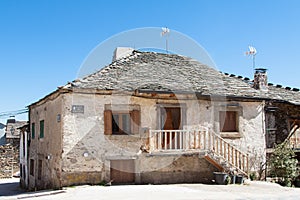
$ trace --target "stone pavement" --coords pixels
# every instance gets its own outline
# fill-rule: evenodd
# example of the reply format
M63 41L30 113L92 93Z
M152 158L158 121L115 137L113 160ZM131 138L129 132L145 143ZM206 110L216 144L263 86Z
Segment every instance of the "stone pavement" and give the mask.
M184 199L188 200L209 199L255 199L276 199L293 200L299 199L300 195L300 188L292 188L282 187L274 183L258 182L249 182L244 185L215 185L193 184L183 184L161 185L135 185L113 186L108 187L100 186L86 186L88 185L73 187L68 187L61 190L53 190L33 192L26 192L18 189L18 179L4 180L0 180L0 199L7 200L25 199L48 200L80 200L101 199L105 200L118 199L130 199L145 200L150 199L161 200L170 199L175 200Z

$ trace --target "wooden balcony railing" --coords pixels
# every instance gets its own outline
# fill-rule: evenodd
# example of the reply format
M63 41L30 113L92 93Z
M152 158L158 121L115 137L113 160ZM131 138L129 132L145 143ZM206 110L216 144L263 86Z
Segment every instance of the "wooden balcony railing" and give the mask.
M205 150L217 157L221 158L224 161L237 169L244 174L248 174L248 155L244 153L226 141L218 135L211 131L205 128L197 130L150 130L150 152L163 152L174 151L197 150Z

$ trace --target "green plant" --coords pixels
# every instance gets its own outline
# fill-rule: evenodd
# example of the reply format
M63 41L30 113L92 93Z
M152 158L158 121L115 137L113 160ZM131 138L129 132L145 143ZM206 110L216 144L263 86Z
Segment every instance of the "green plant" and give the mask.
M252 172L249 177L250 177L250 179L251 181L256 180L257 180L256 172Z
M225 181L226 186L227 185L231 183L231 179L230 175L227 175Z
M108 183L104 180L103 180L99 183L97 184L100 186L106 186L107 184Z
M285 186L291 186L293 181L295 180L298 175L297 170L297 159L294 158L295 154L292 149L286 146L285 143L283 143L276 146L274 151L270 159L270 175L274 177L279 177L279 179L278 183Z

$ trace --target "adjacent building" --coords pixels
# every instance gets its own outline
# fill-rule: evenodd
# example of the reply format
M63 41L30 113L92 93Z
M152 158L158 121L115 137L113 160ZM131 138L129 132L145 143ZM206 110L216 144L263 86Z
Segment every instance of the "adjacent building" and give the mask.
M11 118L7 120L7 122L5 132L6 143L9 143L15 146L19 146L20 142L20 132L19 127L21 127L28 123L27 121L17 121L13 118Z
M2 145L6 144L5 133L5 128L6 126L4 124L0 123L0 145Z

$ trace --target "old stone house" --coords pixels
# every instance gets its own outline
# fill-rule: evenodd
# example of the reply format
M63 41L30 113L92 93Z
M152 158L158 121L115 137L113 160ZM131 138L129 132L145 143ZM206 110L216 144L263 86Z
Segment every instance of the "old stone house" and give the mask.
M29 136L30 138L29 129L29 124L27 123L17 129L20 131L20 137L19 152L19 156L20 170L19 168L20 176L20 186L23 188L28 188L29 177L28 170L28 146L30 145L29 141L30 143Z
M117 183L154 184L192 182L210 183L213 178L213 172L234 170L247 176L250 171L258 171L261 163L266 161L266 155L276 142L282 142L296 127L300 114L300 93L298 89L284 88L278 85L268 84L266 70L257 69L253 80L230 74L225 74L185 56L147 52L132 51L125 57L116 60L97 72L69 83L29 106L30 132L28 147L28 189L59 188L63 186L82 184L97 184L103 181Z
M20 132L19 127L21 127L26 124L27 124L27 121L18 121L13 118L11 118L7 120L6 128L5 131L5 135L6 143L9 143L15 146L19 146L20 142Z
M22 126L28 122L22 121L17 121L13 118L9 118L11 119L8 119L6 125L4 125L0 123L0 178L6 178L14 176L12 175L17 175L19 171L19 163L20 165L19 159L19 157L20 132L19 127Z

